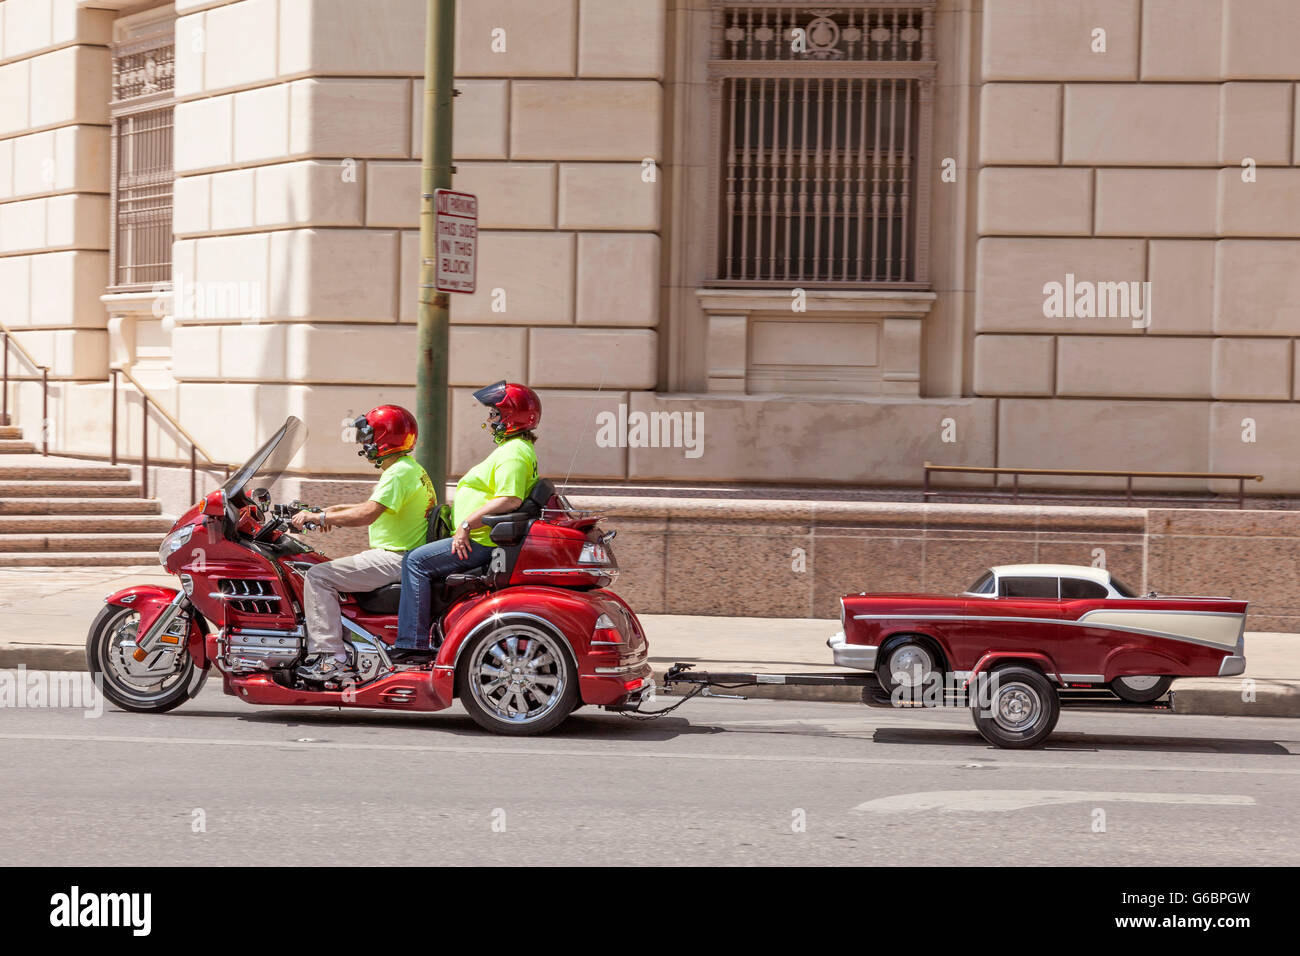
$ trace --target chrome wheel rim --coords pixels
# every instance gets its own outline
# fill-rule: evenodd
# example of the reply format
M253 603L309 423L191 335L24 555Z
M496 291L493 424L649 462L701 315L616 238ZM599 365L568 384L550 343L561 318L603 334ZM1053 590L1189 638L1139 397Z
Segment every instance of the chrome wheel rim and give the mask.
M1021 732L1032 726L1037 720L1042 711L1042 701L1037 691L1027 683L1014 682L999 688L994 702L993 716L996 723L1001 729L1011 732Z
M103 679L121 695L139 704L147 704L169 696L178 685L186 682L193 667L193 660L183 645L171 646L165 645L142 661L136 661L133 655L137 645L140 616L138 610L124 609L106 623L104 637L99 641L98 656Z
M1161 679L1158 675L1145 675L1139 676L1122 677L1118 679L1121 684L1130 690L1137 692L1144 692L1153 689Z
M474 699L496 719L517 724L528 724L542 719L556 708L566 688L566 671L563 648L558 640L540 629L525 625L514 625L499 628L478 643L469 667L470 688Z
M889 659L889 673L893 680L901 686L912 687L920 685L933 671L933 660L927 649L915 644L907 644L892 652Z

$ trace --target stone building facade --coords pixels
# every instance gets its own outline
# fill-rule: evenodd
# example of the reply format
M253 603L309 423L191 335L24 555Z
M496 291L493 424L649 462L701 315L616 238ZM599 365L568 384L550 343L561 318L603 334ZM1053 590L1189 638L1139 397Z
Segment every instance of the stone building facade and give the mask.
M601 479L916 484L922 463L1262 472L1268 492L1300 492L1300 463L1289 453L1300 418L1299 334L1300 160L1300 7L1288 0L931 0L823 5L755 0L465 0L457 11L456 187L480 195L479 292L452 299L453 471L465 471L485 448L471 388L502 377L528 382L542 393L547 470ZM296 467L308 476L364 475L342 423L380 401L413 404L424 20L424 0L176 0L168 5L95 0L0 0L0 320L51 374L46 431L52 452L107 456L115 367L124 368L219 461L239 460L289 413L306 420L313 436ZM598 439L599 416L699 415L702 453ZM141 445L140 396L118 380L119 453L129 458ZM33 435L42 431L40 383L10 384L10 413ZM190 447L160 415L149 422L150 455L184 461ZM170 206L170 257L156 251ZM10 374L32 377L16 355Z

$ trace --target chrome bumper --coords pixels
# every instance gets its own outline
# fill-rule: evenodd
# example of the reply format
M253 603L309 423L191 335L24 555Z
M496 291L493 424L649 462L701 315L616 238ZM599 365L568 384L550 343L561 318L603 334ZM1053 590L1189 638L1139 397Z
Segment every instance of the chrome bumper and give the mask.
M869 670L874 670L878 648L873 646L849 644L842 630L829 638L826 644L832 649L834 665Z
M1218 675L1220 677L1227 677L1236 676L1244 673L1246 666L1246 658L1243 656L1231 656L1225 656L1221 663Z

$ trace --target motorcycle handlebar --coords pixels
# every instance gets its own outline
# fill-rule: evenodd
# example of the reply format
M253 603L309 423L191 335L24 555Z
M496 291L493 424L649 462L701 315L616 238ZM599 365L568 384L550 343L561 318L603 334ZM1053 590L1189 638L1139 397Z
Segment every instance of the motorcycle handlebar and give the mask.
M276 519L287 524L294 515L301 511L306 511L318 513L324 512L322 508L308 505L304 502L296 500L288 504L279 504L272 506L271 513ZM322 526L321 522L310 521L304 523L303 530L310 531L319 530Z

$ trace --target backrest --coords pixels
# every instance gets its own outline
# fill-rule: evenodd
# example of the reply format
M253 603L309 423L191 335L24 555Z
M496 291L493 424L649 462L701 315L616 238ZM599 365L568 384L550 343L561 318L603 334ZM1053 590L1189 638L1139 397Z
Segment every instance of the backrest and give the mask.
M517 511L501 516L491 524L490 539L504 554L504 567L489 574L492 588L501 587L510 579L524 540L533 522L541 517L544 509L556 492L553 484L549 479L538 478Z
M533 517L540 517L543 510L556 492L553 484L549 479L539 478L534 484L525 500L519 509L528 513Z

